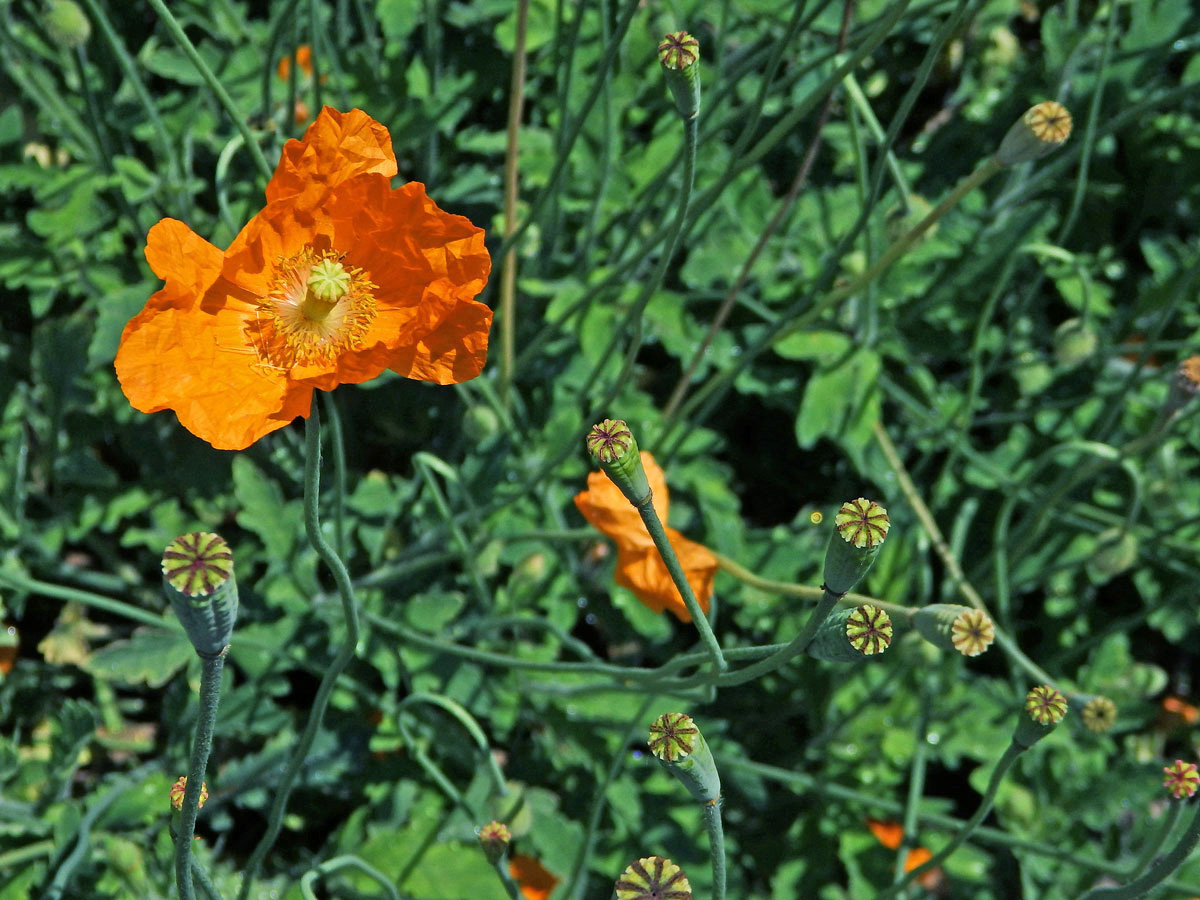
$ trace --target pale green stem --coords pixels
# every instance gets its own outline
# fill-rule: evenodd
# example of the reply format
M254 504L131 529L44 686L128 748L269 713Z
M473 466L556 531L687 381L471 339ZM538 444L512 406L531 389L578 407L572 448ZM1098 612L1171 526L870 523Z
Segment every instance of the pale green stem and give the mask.
M193 744L191 763L180 814L180 823L175 839L176 848L175 859L176 879L180 900L192 900L194 895L191 852L200 799L210 753L219 699L221 675L225 660L225 651L214 658L201 658L202 668L197 728Z
M720 805L719 799L712 802L703 804L704 816L709 838L711 860L713 876L713 900L725 900L726 888L726 861Z
M318 900L312 889L313 883L319 878L333 873L341 869L351 868L357 870L379 884L389 900L400 900L400 895L390 881L384 875L357 856L345 855L330 859L305 873L300 880L299 886L303 900Z
M1132 900L1143 896L1162 882L1185 862L1200 841L1200 804L1192 803L1196 808L1188 828L1177 844L1154 865L1150 870L1140 877L1124 885L1113 887L1093 889L1082 895L1078 900Z

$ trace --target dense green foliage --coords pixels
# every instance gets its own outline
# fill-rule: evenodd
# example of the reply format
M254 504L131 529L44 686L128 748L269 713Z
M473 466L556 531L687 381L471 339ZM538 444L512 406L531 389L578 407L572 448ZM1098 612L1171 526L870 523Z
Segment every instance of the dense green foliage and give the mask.
M882 659L858 666L799 658L753 681L715 691L622 675L620 668L660 666L697 646L695 630L615 587L612 546L584 523L572 502L592 467L582 436L600 417L624 417L668 473L672 526L765 579L817 586L834 510L846 499L869 496L888 508L892 530L860 591L905 607L964 600L918 511L926 506L999 627L1062 688L1112 697L1119 720L1106 735L1084 730L1076 713L1014 765L987 825L944 865L949 897L1068 899L1134 864L1165 816L1161 767L1198 751L1186 704L1165 713L1162 698L1193 696L1200 576L1200 403L1157 427L1176 364L1197 350L1200 258L1200 14L1188 0L857 0L838 56L844 4L835 0L530 1L520 136L515 358L505 379L498 317L483 377L451 388L386 376L320 397L325 439L321 517L354 580L363 628L251 896L299 898L301 876L338 854L354 855L419 900L505 896L474 836L493 817L509 822L515 847L562 879L553 900L605 897L630 859L659 853L683 866L698 897L712 896L703 810L646 753L647 726L660 712L686 710L703 729L721 775L730 897L869 900L890 883L898 857L868 832L866 818L909 820L913 841L936 850L973 811L1035 676L1000 646L969 660L902 633ZM345 0L304 3L182 0L169 5L234 106L228 110L147 4L81 0L91 36L73 48L58 0L0 1L0 435L0 619L19 649L0 682L0 899L175 896L167 789L188 768L201 668L160 590L161 550L184 531L218 531L233 547L242 603L223 682L197 855L227 899L266 826L269 803L346 626L333 580L304 536L301 421L237 453L213 450L166 413L131 409L112 370L122 328L160 285L141 255L149 227L171 215L223 248L262 206L264 182L233 121L245 123L270 164L322 104L363 109L390 129L403 180L421 180L438 204L487 228L494 273L482 299L499 308L506 129L518 21L516 0ZM1072 109L1075 133L1053 156L1006 170L973 191L892 268L843 301L822 306L988 156L1027 106L1053 97ZM660 286L653 281L683 193L684 133L655 58L661 34L681 27L700 37L703 93L691 211ZM790 641L814 604L718 573L712 629L725 650ZM677 383L732 287L736 298L675 415L663 416ZM320 897L380 896L373 879L347 868L319 880ZM312 46L316 77L276 64L302 44ZM1174 874L1179 896L1200 895L1200 859ZM910 496L880 447L887 434L916 486ZM477 721L483 748L451 710ZM854 54L851 80L834 68Z

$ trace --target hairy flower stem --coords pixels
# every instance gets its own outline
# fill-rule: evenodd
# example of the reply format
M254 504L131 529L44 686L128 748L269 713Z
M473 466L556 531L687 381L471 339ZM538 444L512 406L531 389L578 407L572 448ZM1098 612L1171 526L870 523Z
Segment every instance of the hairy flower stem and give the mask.
M887 900L899 893L921 875L939 865L964 843L971 834L983 821L991 810L1000 784L1010 768L1025 748L1013 742L1007 748L995 766L984 794L975 813L954 836L949 843L924 863L912 869L889 888L875 896L872 900Z
M712 900L724 900L726 892L726 862L722 822L719 800L703 804L704 816L709 838L713 877Z
M225 659L225 651L213 658L201 658L202 666L200 693L200 706L190 768L181 809L179 827L176 837L175 865L177 886L181 900L191 900L194 896L191 851L200 800L211 746L219 699L221 675Z
M1196 808L1188 828L1179 841L1171 850L1159 859L1156 865L1140 877L1124 885L1113 887L1092 889L1081 896L1078 900L1133 900L1144 895L1163 881L1184 863L1200 841L1200 804L1193 804Z
M245 867L239 900L246 900L263 861L281 831L288 798L322 722L336 681L356 653L359 636L359 622L353 588L345 565L322 535L319 514L320 462L320 420L318 407L314 405L305 424L304 506L306 534L311 545L333 575L342 604L346 627L346 636L340 649L325 671L313 701L308 721L293 751L281 781L277 788L269 814L267 829Z
M518 0L516 31L511 78L506 137L506 153L504 169L504 235L507 240L517 229L516 210L518 199L518 140L523 107L526 63L526 34L529 6L529 0ZM515 303L517 258L515 245L511 244L503 259L500 289L501 364L500 368L499 391L502 402L508 404L508 396L514 370L516 311Z
M509 861L507 852L493 863L493 867L510 900L523 900L523 896L521 892L520 887L512 877L508 869Z
M728 671L728 664L724 657L706 616L699 604L666 534L665 530L652 502L652 496L647 496L643 502L637 505L638 511L674 583L678 590L699 633L700 638L718 671L723 672Z

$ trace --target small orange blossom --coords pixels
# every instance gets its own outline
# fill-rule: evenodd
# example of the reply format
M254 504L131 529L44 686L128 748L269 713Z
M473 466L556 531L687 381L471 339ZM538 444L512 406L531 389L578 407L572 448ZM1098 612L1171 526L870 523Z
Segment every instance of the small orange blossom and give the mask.
M306 44L299 46L296 50L295 56L298 67L305 77L311 77L313 72L312 57L312 47ZM288 80L291 70L292 57L288 55L281 58L277 66L277 74L280 79Z
M366 381L388 369L406 377L443 384L463 382L480 374L486 355L492 311L474 300L491 271L482 228L438 208L415 181L393 190L389 180L398 170L387 129L359 109L344 113L325 107L300 141L289 140L266 191L267 206L249 221L227 250L221 251L176 219L163 219L149 230L145 254L153 270L167 283L125 327L114 364L124 392L135 409L148 413L172 408L185 428L219 449L241 449L310 411L313 390Z
M657 613L668 609L684 622L692 621L690 615L637 511L604 472L591 472L588 477L588 489L575 496L575 504L590 524L614 540L617 544L616 583L632 591L641 602ZM666 527L665 531L702 609L707 612L712 591L713 580L718 567L717 560L707 548L686 538L674 529ZM663 524L668 520L669 498L664 474L649 452L641 450L641 458L653 496L653 506Z

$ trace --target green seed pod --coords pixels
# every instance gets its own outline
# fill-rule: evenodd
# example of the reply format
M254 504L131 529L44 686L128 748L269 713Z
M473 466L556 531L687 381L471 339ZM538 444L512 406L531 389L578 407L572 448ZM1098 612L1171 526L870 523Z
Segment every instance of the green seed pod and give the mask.
M164 550L162 564L164 593L177 615L196 651L203 658L217 658L228 647L238 610L238 598L232 554L226 542L219 535L203 532L192 532L175 539Z
M1080 718L1085 726L1091 731L1098 734L1108 732L1116 722L1117 714L1117 707L1111 699L1103 696L1094 696L1078 695L1071 698L1071 705L1079 707Z
M879 548L886 537L890 524L886 510L873 501L859 498L842 505L835 518L835 532L830 538L824 562L824 588L840 596L853 589L869 569Z
M1163 768L1164 776L1163 785L1176 800L1192 798L1200 787L1200 767L1193 763L1177 759L1172 765Z
M659 59L666 77L667 84L673 96L677 110L684 119L694 118L700 110L699 43L697 39L684 30L667 34L658 46Z
M1027 749L1046 736L1063 720L1068 708L1068 701L1061 691L1047 685L1040 685L1030 690L1026 696L1023 712L1019 715L1017 724L1013 737L1013 742L1022 748Z
M985 613L968 607L952 604L931 604L916 611L913 617L913 625L923 638L943 650L954 651L966 656L977 656L985 652L995 638L994 624Z
M666 769L672 773L688 790L696 800L707 803L715 802L720 797L720 778L710 750L700 731L690 717L682 713L668 713L660 716L650 726L649 746L652 753Z
M994 157L997 163L1007 166L1038 159L1062 145L1071 134L1072 120L1067 108L1054 101L1046 101L1030 108L1008 131Z
M619 488L633 506L642 506L651 499L651 490L641 460L637 444L625 421L606 419L593 427L586 438L588 451L608 476Z
M613 900L693 900L689 881L683 871L669 859L654 856L636 860L627 867L614 886Z
M1088 571L1095 581L1102 583L1130 569L1137 561L1139 548L1136 536L1129 531L1115 526L1102 532L1097 537L1097 548L1087 564Z
M818 659L837 662L859 662L872 655L882 654L889 647L893 633L892 623L886 612L870 604L863 604L856 608L842 610L831 615L823 622L807 648L808 654Z
M41 21L49 37L57 44L69 50L84 46L89 40L91 32L90 21L80 6L72 0L48 0Z
M1056 328L1054 336L1054 349L1057 360L1063 367L1072 367L1085 361L1096 353L1098 342L1097 334L1079 318L1071 318L1064 321Z

